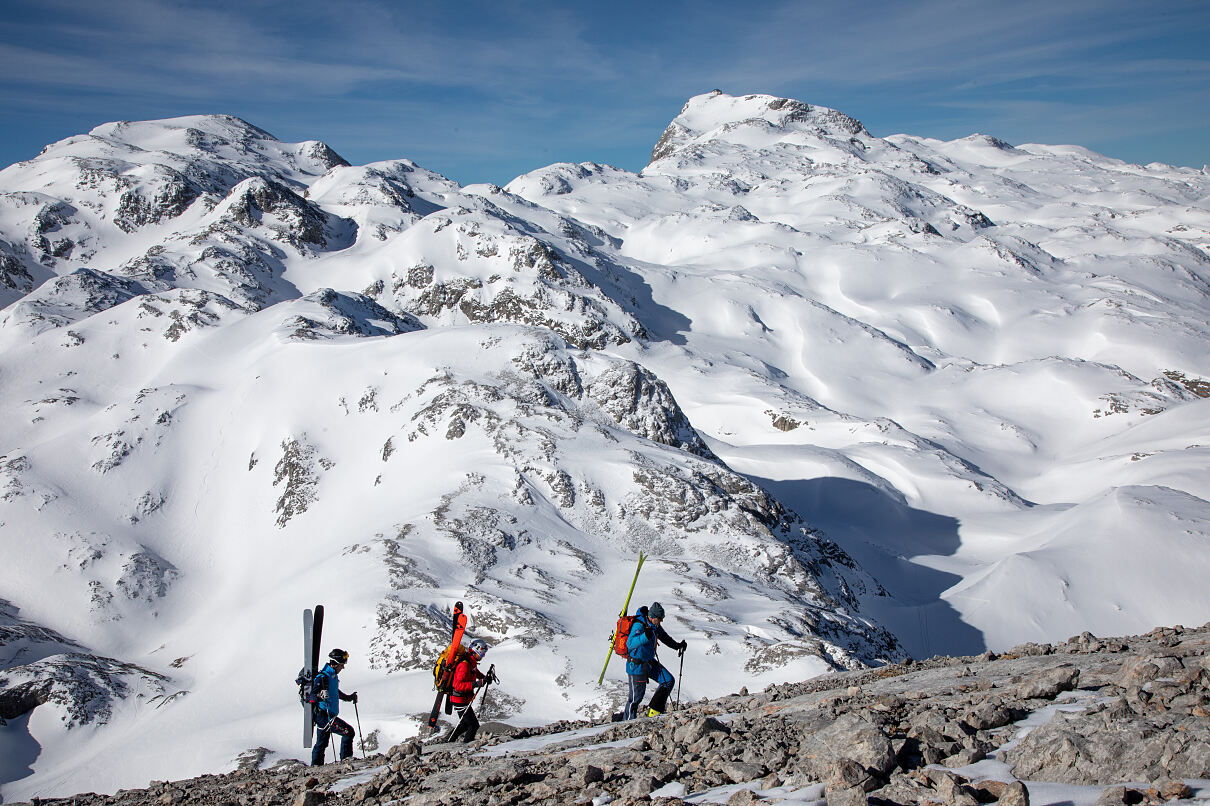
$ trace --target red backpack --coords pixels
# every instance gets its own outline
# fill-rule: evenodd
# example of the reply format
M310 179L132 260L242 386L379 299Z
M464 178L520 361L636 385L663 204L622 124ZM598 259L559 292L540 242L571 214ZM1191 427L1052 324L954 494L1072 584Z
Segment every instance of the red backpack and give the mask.
M613 651L620 656L629 660L629 656L627 646L627 642L636 617L624 615L618 618L613 640Z

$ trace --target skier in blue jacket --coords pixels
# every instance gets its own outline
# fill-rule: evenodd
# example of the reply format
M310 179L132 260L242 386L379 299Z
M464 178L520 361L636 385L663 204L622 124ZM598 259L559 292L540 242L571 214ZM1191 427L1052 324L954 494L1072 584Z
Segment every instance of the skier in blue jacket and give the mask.
M675 680L673 675L659 663L656 653L656 639L683 654L687 646L687 641L674 641L661 626L666 611L659 602L653 602L651 606L639 608L627 639L629 695L623 717L628 720L636 717L645 692L648 680L656 681L657 686L645 715L654 716L663 713Z
M339 756L342 761L353 755L352 743L354 732L352 726L338 717L340 700L358 702L357 691L347 695L339 690L338 673L344 669L348 661L349 652L336 648L329 653L328 662L312 681L313 720L318 732L313 748L311 766L319 766L323 764L330 736L334 732L341 736Z

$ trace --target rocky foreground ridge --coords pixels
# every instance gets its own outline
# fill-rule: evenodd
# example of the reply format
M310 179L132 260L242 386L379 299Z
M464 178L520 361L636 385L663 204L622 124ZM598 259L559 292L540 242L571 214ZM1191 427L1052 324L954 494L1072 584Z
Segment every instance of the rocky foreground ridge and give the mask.
M966 806L995 802L1027 806L1032 782L1052 782L1099 787L1098 806L1192 799L1197 780L1210 777L1210 624L1196 629L1158 628L1142 636L1101 639L1085 633L1058 645L1024 644L1004 654L946 657L836 674L692 704L664 717L610 725L564 722L525 730L489 721L480 739L470 745L403 743L381 753L315 769L290 759L256 770L254 760L238 771L173 782L154 782L148 789L39 801L44 804L320 804L462 804L681 803L695 794L709 793L709 801L734 804L827 802L828 806L923 804Z

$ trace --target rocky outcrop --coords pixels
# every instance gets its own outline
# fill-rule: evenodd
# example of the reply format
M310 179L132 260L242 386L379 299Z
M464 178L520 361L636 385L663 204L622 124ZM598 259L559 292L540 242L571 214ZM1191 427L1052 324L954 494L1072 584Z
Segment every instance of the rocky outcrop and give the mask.
M138 688L140 694L158 696L164 694L166 678L162 675L130 663L83 653L70 653L48 657L36 662L0 671L0 718L11 719L50 702L61 708L63 722L69 726L108 721L116 703L134 695Z
M563 218L552 234L515 220L488 201L474 200L476 209L460 207L431 214L407 232L402 240L422 245L423 260L396 270L389 287L384 287L396 307L435 323L489 323L506 322L548 328L579 349L601 349L649 337L630 309L632 292L618 286L612 278L613 266L605 256L594 251L583 237L584 230Z
M70 274L53 279L35 290L11 308L9 316L35 330L40 330L72 324L96 313L117 306L146 291L140 283L102 271L86 268L82 268Z
M114 175L112 180L119 190L116 210L113 219L115 225L127 233L150 224L157 223L180 216L203 192L178 171L159 165L152 167L138 184L126 177Z
M281 444L281 457L275 465L273 487L281 486L281 493L275 505L277 526L283 527L293 518L306 512L317 496L316 488L323 473L332 466L331 461L320 456L317 448L308 441L307 434L284 440Z
M328 244L330 225L326 214L281 184L256 176L234 187L222 205L220 223L231 223L244 227L268 227L274 239L283 241L299 249L310 247L325 248Z
M338 292L328 288L323 288L297 301L289 303L284 307L299 312L284 319L284 325L290 332L291 339L311 340L341 336L372 337L397 335L423 329L423 325L410 315L393 313L365 295Z
M406 428L383 444L378 458L387 465L396 462L396 445L420 441L467 441L488 447L514 473L515 484L504 501L482 474L468 471L426 519L410 521L404 528L418 546L428 534L455 550L472 597L485 597L475 613L499 613L498 622L477 624L492 638L517 640L528 647L553 640L567 631L555 613L588 590L614 546L655 545L680 583L664 598L714 640L734 637L742 654L733 662L750 674L763 674L798 662L845 669L905 656L893 635L864 619L854 592L874 592L879 586L837 546L811 530L760 486L724 465L706 448L665 384L649 371L627 360L571 350L550 332L526 331L507 362L493 376L470 379L443 372L424 383L397 413L412 412ZM423 666L433 643L423 588L438 588L439 566L421 550L409 564L386 558L394 590L383 603L373 646L382 669L410 669ZM723 574L742 580L750 603L761 602L765 614L746 616L762 628L750 631L730 617L727 589L705 581ZM533 528L533 512L543 512L593 535L593 540ZM609 488L575 456L589 456L606 466L621 465L628 471ZM577 572L555 573L556 566L519 560L537 548ZM508 341L494 339L480 344L497 351Z
M34 283L32 276L24 264L20 253L14 247L3 240L0 240L0 291L5 289L23 295L32 290Z
M146 322L145 329L159 331L165 340L175 342L189 333L218 326L229 313L243 309L225 296L195 289L175 289L159 294L149 294L139 298L138 317Z
M621 426L627 430L656 442L685 450L707 459L719 461L705 444L676 402L666 384L647 369L633 362L622 362L611 368L593 380L587 390L588 397Z
M1179 644L1125 657L1109 680L1098 679L1099 701L1083 710L1060 714L1030 734L1007 755L1019 775L1072 784L1104 785L1125 779L1153 781L1163 777L1204 778L1210 776L1210 686L1206 645L1199 636L1192 640L1183 633L1161 631L1153 636L1159 639L1181 637ZM1025 682L1032 694L1040 682L1042 697L1056 690L1050 683L1061 680L1071 666L1050 670L1048 678Z
M90 653L87 648L48 628L19 617L17 608L0 598L0 722L22 716L39 707L51 704L67 727L108 722L115 704L130 696L160 697L165 694L167 681L164 676L133 664ZM157 576L146 568L147 561L136 559L128 568L127 585L143 584L135 581ZM132 596L143 591L132 588L129 592Z

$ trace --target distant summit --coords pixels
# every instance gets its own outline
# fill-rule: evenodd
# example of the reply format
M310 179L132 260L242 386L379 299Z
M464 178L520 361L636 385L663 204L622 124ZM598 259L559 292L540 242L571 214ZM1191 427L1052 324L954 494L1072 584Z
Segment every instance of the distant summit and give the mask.
M715 90L710 93L691 98L665 130L652 150L651 164L689 146L718 140L749 144L799 131L811 131L829 135L869 135L859 121L835 110L794 100L766 95L731 96Z

